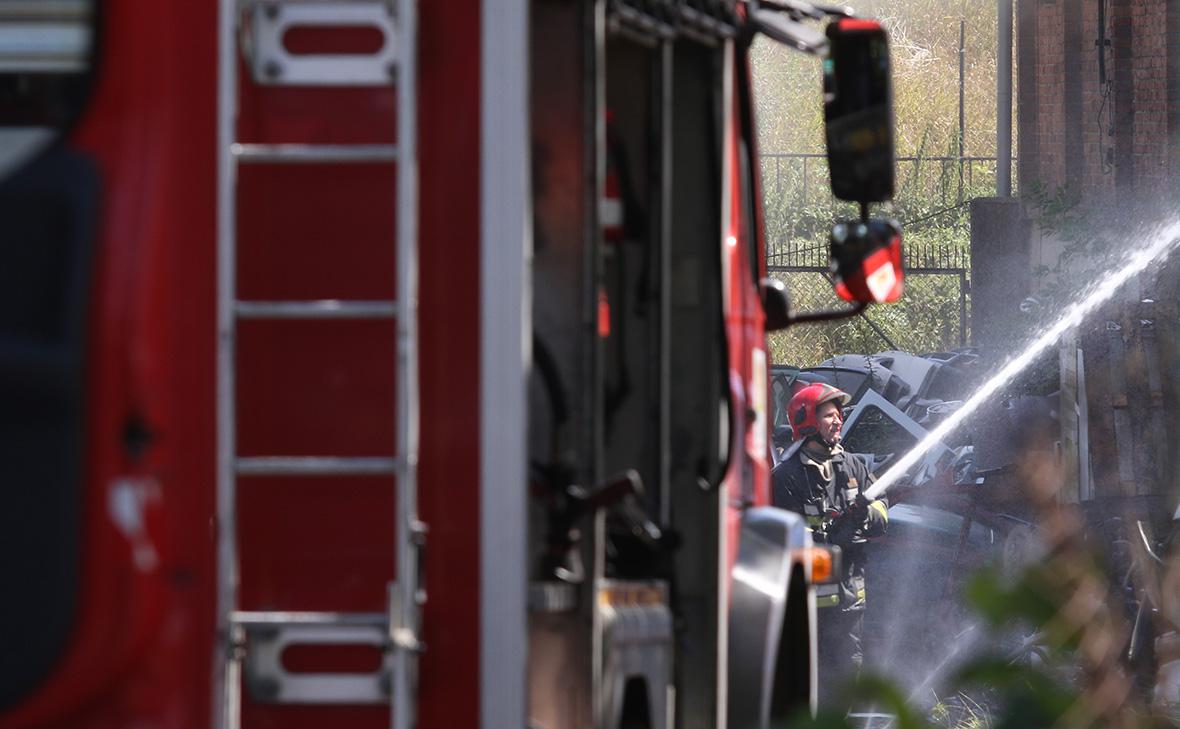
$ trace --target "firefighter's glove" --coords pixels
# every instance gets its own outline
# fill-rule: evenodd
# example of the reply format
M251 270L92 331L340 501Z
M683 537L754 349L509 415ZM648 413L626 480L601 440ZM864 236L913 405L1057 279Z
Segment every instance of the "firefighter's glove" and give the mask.
M884 533L888 524L888 506L885 501L880 499L866 503L864 527L865 536L876 536Z
M826 533L828 542L840 546L845 547L852 542L861 539L866 516L865 512L854 504L850 504L845 510L831 516Z

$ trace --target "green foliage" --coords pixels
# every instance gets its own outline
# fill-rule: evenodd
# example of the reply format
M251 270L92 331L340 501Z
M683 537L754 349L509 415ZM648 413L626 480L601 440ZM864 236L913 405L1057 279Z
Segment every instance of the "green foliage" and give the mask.
M1077 297L1077 282L1098 281L1111 264L1116 248L1113 241L1125 233L1113 216L1104 216L1100 210L1091 205L1084 205L1080 192L1076 187L1066 186L1050 189L1040 184L1033 184L1022 195L1041 233L1059 241L1062 247L1053 266L1043 265L1033 271L1039 282L1037 295L1042 304L1042 311L1050 311Z
M1054 574L1048 564L1030 565L1012 585L1006 582L998 569L981 570L968 581L966 589L966 598L993 628L1000 628L1012 622L1020 621L1034 625L1048 625L1059 607L1059 597L1064 587L1060 575ZM1068 640L1068 636L1062 636L1061 644Z
M958 149L958 52L960 20L966 23L964 104L966 121L965 152L977 156L995 155L996 14L994 2L931 0L867 0L853 4L858 13L880 19L891 35L896 115L896 139L901 154L916 154L919 149L936 150ZM752 54L759 126L763 151L822 151L822 90L819 60L796 52L763 38L755 42Z
M965 684L982 684L999 691L1004 697L1005 709L988 724L995 729L1023 729L1027 727L1052 727L1067 713L1077 700L1077 695L1057 682L1043 671L1028 666L1014 665L1009 661L996 658L986 658L974 662L959 673L959 680Z
M959 276L955 274L945 275L912 275L907 278L907 286L902 303L871 307L865 314L868 320L858 317L821 325L807 325L772 334L768 339L773 361L808 367L836 354L851 352L873 353L894 347L913 352L945 351L958 345L960 334ZM849 306L837 300L828 277L818 273L774 273L788 283L795 305L801 312Z
M947 699L938 701L930 710L929 715L934 725L938 727L952 727L956 729L992 729L991 717L988 708L975 699L963 692L958 692Z
M863 677L846 696L846 707L868 707L897 716L891 725L903 729L1022 729L1026 727L1060 727L1064 729L1148 729L1168 725L1167 706L1150 708L1134 690L1124 664L1126 633L1121 601L1111 598L1111 577L1091 542L1084 537L1084 523L1077 512L1057 505L1051 489L1035 505L1041 525L1037 548L1020 563L978 572L967 584L964 597L987 623L990 639L985 650L954 671L948 681L956 693L921 713L902 697L895 682L877 677ZM853 727L852 721L829 709L814 720L799 716L790 727ZM1032 483L1044 476L1025 474Z
M870 0L855 4L858 12L881 19L892 36L898 155L897 194L893 204L878 212L902 222L907 252L907 266L945 267L948 258L969 267L970 227L967 203L971 198L995 193L995 162L959 161L960 141L964 155L987 156L995 154L995 12L993 3L948 3L943 0ZM831 198L823 142L820 63L764 39L756 42L752 54L760 141L765 212L769 262L826 266L827 233L835 219L855 217L855 206ZM887 339L899 348L918 352L943 351L960 345L965 324L959 302L961 285L957 275L909 275L903 301L870 309L865 318L796 328L771 339L773 361L808 366L845 351L874 352L888 348ZM819 273L797 273L784 276L797 310L808 311L838 304ZM966 25L964 106L966 135L960 140L958 118L960 21ZM806 159L773 156L781 151L819 155Z
M1041 560L1015 573L985 572L969 581L965 596L989 627L989 652L971 659L947 679L953 692L927 709L917 709L890 679L865 675L847 695L847 706L874 708L897 716L890 726L900 729L1006 729L1020 727L1154 727L1143 704L1129 691L1120 661L1125 635L1118 601L1107 600L1108 580L1099 562L1081 546L1079 527L1047 504L1037 504L1049 534ZM897 200L884 212L902 222L910 267L951 255L966 263L970 254L968 200L995 190L995 166L966 164L961 173L958 154L995 156L995 3L940 0L869 0L857 3L858 12L880 18L893 36L898 155L914 158L899 163ZM770 338L773 361L808 366L839 353L880 351L890 345L915 352L944 350L959 344L958 278L909 275L904 299L898 304L873 307L867 313L880 333L860 319L794 328ZM769 262L819 264L826 259L827 232L834 219L856 215L852 206L832 200L828 192L826 162L821 155L802 160L768 155L762 163ZM762 40L753 50L760 145L763 152L823 152L819 63ZM1038 226L1064 244L1057 261L1040 269L1045 314L1076 291L1068 281L1094 280L1111 255L1114 224L1101 229L1080 205L1075 190L1033 188L1022 192L1038 211ZM822 272L784 274L797 310L827 309L840 306ZM965 136L958 133L958 49L960 22L966 22ZM833 729L856 726L843 712L824 709L814 718L802 715L786 726ZM1046 360L1026 387L1030 393L1056 383L1055 357Z
M934 725L908 702L904 694L893 681L883 676L865 675L860 678L854 686L848 688L844 699L851 705L873 705L878 712L890 714L894 717L890 726L894 729L931 729ZM815 717L801 715L794 718L786 727L792 728L807 727L811 729L847 729L851 726L844 710L828 707L818 710Z
M907 266L942 269L945 273L908 274L905 294L899 303L872 307L863 318L797 327L771 337L772 361L807 366L844 352L875 352L894 347L915 352L945 351L963 344L969 302L959 303L964 281L956 269L968 270L970 249L969 198L991 192L995 173L976 164L974 173L964 169L963 194L959 196L958 164L919 159L899 169L899 196L887 213L902 222ZM832 201L821 183L826 177L826 163L820 159L808 160L806 179L800 164L789 167L783 159L767 158L763 164L769 265L805 262L818 268L827 265L827 235L834 220L856 215L852 205ZM773 273L786 282L797 311L808 311L841 307L828 279L820 272ZM825 199L800 204L805 182L809 194L823 193Z

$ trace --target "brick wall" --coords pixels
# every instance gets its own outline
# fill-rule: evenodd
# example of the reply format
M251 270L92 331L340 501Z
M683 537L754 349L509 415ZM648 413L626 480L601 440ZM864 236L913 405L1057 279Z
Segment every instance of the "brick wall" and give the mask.
M1113 110L1113 89L1110 84L1104 85L1100 82L1099 56L1097 47L1098 7L1097 2L1083 2L1080 23L1082 27L1079 72L1081 83L1081 102L1083 119L1080 125L1083 143L1083 154L1084 160L1081 184L1083 188L1092 192L1109 193L1114 188L1114 178L1112 174L1113 156L1113 139L1110 135ZM1113 74L1112 55L1107 51L1106 73Z
M1037 38L1035 66L1033 70L1037 89L1037 101L1035 134L1039 153L1037 175L1046 185L1060 184L1065 178L1065 147L1063 2L1043 3L1037 4L1035 18L1035 33Z
M1137 187L1147 190L1161 190L1166 180L1168 156L1167 101L1167 72L1168 68L1167 45L1166 3L1162 0L1132 0L1131 7L1132 35L1133 39L1131 60L1134 83L1132 108L1133 126L1134 181Z
M1107 0L1105 72L1108 84L1100 83L1098 37L1098 0L1018 0L1017 23L1018 63L1018 151L1031 153L1017 168L1022 188L1038 181L1051 189L1068 184L1080 187L1085 197L1106 197L1118 191L1154 198L1170 187L1180 166L1169 132L1180 123L1180 84L1175 68L1180 49L1180 38L1174 38L1180 8L1169 9L1167 0Z
M1099 30L1099 0L1017 0L1018 184L1024 191L1039 183L1051 190L1068 185L1077 189L1095 224L1118 228L1178 208L1172 201L1180 190L1180 0L1105 0L1105 34ZM1077 343L1084 353L1090 452L1094 478L1092 497L1171 495L1170 510L1180 489L1180 450L1169 445L1180 441L1180 328L1180 262L1179 258L1157 271L1146 273L1077 329ZM1063 244L1034 231L1027 242L1030 261L1052 265ZM1109 41L1102 75L1096 42L1103 34Z

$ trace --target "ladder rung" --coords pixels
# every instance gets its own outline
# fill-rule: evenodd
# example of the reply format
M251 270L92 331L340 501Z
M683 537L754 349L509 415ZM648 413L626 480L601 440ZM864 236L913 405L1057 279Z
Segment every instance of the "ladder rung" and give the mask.
M332 163L372 163L397 161L398 156L397 145L369 144L337 145L319 144L258 144L236 143L231 146L231 155L241 162L266 163L315 164Z
M383 457L305 457L268 456L238 458L236 462L236 471L239 475L254 476L301 475L306 476L365 475L396 475L399 459Z
M307 611L234 611L229 618L233 625L248 627L267 627L297 625L304 626L360 626L385 627L388 621L387 615L380 613L312 612Z
M233 611L229 616L232 627L231 644L242 653L244 661L244 683L254 701L271 704L334 705L349 704L388 704L390 700L390 675L392 651L399 647L392 638L387 615L368 613L270 611L266 612ZM368 670L288 670L282 658L288 647L297 645L340 646L365 646L381 651L380 663Z
M235 305L235 310L238 317L244 319L387 319L396 317L398 308L396 301L367 301L315 300L313 301L238 301Z

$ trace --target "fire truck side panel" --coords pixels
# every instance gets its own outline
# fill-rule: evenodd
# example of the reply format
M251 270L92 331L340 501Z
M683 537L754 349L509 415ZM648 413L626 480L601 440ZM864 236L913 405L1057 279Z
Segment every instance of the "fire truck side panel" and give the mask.
M552 463L556 457L567 456L574 471L572 477L588 485L594 477L592 450L594 422L593 388L589 386L595 333L594 309L590 306L589 239L594 234L591 206L597 200L592 188L594 123L593 98L584 85L594 64L588 10L575 2L531 2L530 13L530 107L533 204L532 322L535 346L547 350L555 365L560 393L568 410L562 423L553 397L534 367L529 394L529 463ZM547 729L581 729L592 726L592 660L589 606L584 601L579 609L546 611L534 609L529 612L528 717ZM546 550L549 515L542 498L529 498L529 568L531 572ZM592 564L591 542L586 538L576 547L583 565ZM532 474L529 488L551 488Z
M480 3L419 6L418 94L420 455L418 476L419 516L430 528L423 559L424 607L417 710L422 728L479 725L479 430ZM242 454L393 456L396 359L393 322L245 323L239 331L239 449ZM404 299L394 289L395 165L388 162L344 165L242 169L239 198L240 282L243 297L274 298ZM332 479L248 479L239 485L243 608L383 612L395 568L393 479L347 477ZM286 88L243 83L240 136L248 142L374 144L398 142L394 88ZM248 698L242 714L244 726L388 725L388 707L280 707ZM330 649L301 657L322 671L326 660L339 670L372 668L373 652ZM298 671L300 655L288 650L284 664Z
M394 300L396 179L394 162L304 165L258 162L237 166L236 221L237 298L244 301ZM395 325L394 321L274 320L240 320L235 339L236 454L240 457L293 456L393 457L395 453ZM387 586L394 578L394 478L388 477L269 475L237 478L237 534L240 568L239 609L382 613L387 609ZM259 83L240 59L236 140L244 144L392 144L397 140L394 87L304 87ZM386 706L301 707L274 703L270 684L247 664L241 720L244 727L310 727L326 723L378 727L389 721ZM281 654L284 667L295 672L372 672L382 661L377 647L293 646ZM364 39L340 33L313 36L303 51L314 51L324 42L351 49ZM261 650L248 638L246 652Z
M762 184L752 76L749 52L739 57L736 67L736 91L735 106L741 143L740 174L746 189L741 201L743 221L749 241L747 249L751 265L750 276L755 284L767 275L767 249ZM752 315L755 320L753 348L763 350L761 355L755 354L752 362L751 381L754 387L766 387L758 399L760 423L750 430L748 450L755 462L756 475L751 496L754 504L767 505L771 503L770 470L772 465L769 460L766 440L772 430L769 388L769 354L765 328L766 316L757 293L752 300ZM731 556L736 556L736 551L731 551Z
M815 687L814 601L809 588L810 569L803 558L811 541L802 518L770 505L767 397L768 379L764 316L757 283L765 273L765 243L761 217L760 172L755 166L757 143L747 56L735 63L732 133L727 142L736 187L730 193L730 234L726 247L729 301L727 321L731 350L731 382L742 391L734 397L745 404L736 420L742 424L735 436L743 457L731 461L728 562L732 593L729 604L728 713L731 727L784 721L795 711L814 703Z
M84 402L85 344L99 184L92 158L61 149L19 172L0 186L0 217L5 223L7 245L0 247L0 397L6 405L0 412L0 452L8 486L5 509L0 518L5 548L0 558L9 596L0 607L0 636L8 649L0 660L0 706L13 706L41 683L67 650L78 609L80 543L83 497L85 417Z
M657 172L662 145L652 126L660 111L653 74L660 55L659 49L648 48L624 38L610 37L605 46L607 198L620 187L621 224L613 227L603 220L603 286L609 298L611 333L604 341L604 407L608 430L605 445L605 470L608 475L630 467L638 470L645 486L645 506L653 515L661 512L658 416L660 345L659 330L658 273L650 269L651 250L659 245L657 226L667 225L659 214L659 189L652 190L649 181L658 179Z
M533 327L535 335L551 353L557 365L573 419L563 431L564 442L577 452L578 478L591 480L590 452L593 406L589 388L580 386L589 381L591 344L588 335L595 330L594 309L590 304L588 238L595 233L589 207L596 201L590 183L594 170L592 98L584 87L592 61L586 37L587 12L576 4L557 2L534 2L531 8L530 106L534 241L533 264ZM552 424L537 420L550 416L544 394L530 413L531 446L538 457L548 458L552 442Z
M807 570L798 557L810 544L804 522L798 515L773 507L754 507L743 514L739 552L733 571L729 644L729 725L738 727L771 725L788 720L793 712L808 706L814 700L816 647L810 626L814 624L814 606L808 604Z
M724 539L721 481L730 446L730 424L721 279L722 195L722 51L692 42L677 42L674 47L672 156L671 355L675 375L671 389L671 457L672 527L690 537L681 545L675 560L676 608L686 633L694 636L691 647L677 657L677 714L687 727L711 727L717 723L720 649L718 639L723 603L719 602Z
M428 650L420 658L419 725L425 729L479 726L480 594L479 588L480 420L479 368L480 236L480 1L464 0L452 3L420 3L419 151L420 197L420 293L419 312L421 437L418 492L420 518L430 526L426 550L424 579L428 597L423 620L423 638Z
M479 674L481 726L526 726L528 697L528 478L528 383L532 362L532 198L528 39L530 32L529 0L502 0L483 4L481 21L480 174L480 416L480 629ZM518 423L520 427L505 429L503 422Z
M279 455L392 456L394 449L394 323L390 321L261 321L241 321L237 338L237 452L244 457ZM242 166L238 175L238 296L244 300L393 299L394 175L391 163L301 166L283 164ZM385 587L393 577L393 479L388 477L247 477L239 480L238 515L242 590L239 604L246 610L286 609L382 613L387 597ZM394 124L389 89L316 89L261 86L244 81L241 94L243 109L240 137L247 142L292 142L345 143L363 127L367 133L354 143L384 142ZM256 715L278 710L247 705L246 722L266 722Z
M209 542L213 471L212 381L208 376L212 358L213 262L213 131L214 5L161 3L147 5L113 0L103 4L104 50L94 99L74 137L74 144L97 162L101 212L95 232L93 268L76 284L79 295L90 290L85 381L86 466L79 496L82 517L75 619L67 649L53 672L16 709L5 712L0 727L115 726L134 720L162 727L200 726L208 723L209 672L190 669L210 665L212 582ZM205 109L205 113L189 113L188 104Z
M417 475L418 516L428 527L421 559L423 652L417 659L417 726L426 729L490 726L525 709L545 729L585 729L607 715L634 718L670 698L680 729L725 725L727 694L773 710L785 667L815 658L798 616L801 524L776 512L757 523L773 532L772 549L753 549L750 508L768 505L764 319L756 283L765 266L746 60L739 42L708 31L657 40L628 35L605 22L610 3L537 0L513 4L418 2L417 88L419 453ZM0 720L0 729L149 726L164 729L205 729L214 724L217 608L218 354L218 4L105 1L101 83L71 144L94 163L98 193L88 327L82 396L85 453L75 509L80 521L76 574L59 580L78 595L59 663ZM236 298L251 301L402 299L396 288L397 163L388 158L351 164L235 163ZM235 456L394 456L397 444L397 327L395 321L239 320L234 323ZM251 476L236 479L241 610L386 613L397 562L397 486L392 476ZM238 142L391 145L399 143L395 87L309 88L256 83L239 60ZM635 468L646 486L637 510L665 530L667 541L646 545L613 502L579 518L574 549L586 571L566 603L524 614L524 579L561 582L540 573L553 516L535 479L512 478L526 427L529 462L569 463L559 487L593 487L617 470ZM489 14L528 12L528 124L510 181L531 180L531 202L488 192L499 178L486 164L493 109L491 76L527 70L490 67ZM246 678L241 729L389 726L390 706L301 706L272 704L266 682ZM565 422L535 376L522 414L493 406L525 385L527 340L532 332L554 360L569 415ZM368 670L384 661L380 648L303 647L282 657L291 671ZM612 134L628 153L632 224L617 241L606 232ZM489 522L503 498L528 510L526 567L509 530ZM740 676L759 685L733 692L726 662L746 645L760 645L762 660ZM610 613L661 627L657 660ZM532 225L533 247L500 244L500 213ZM334 30L316 40L296 33L291 43L369 43L366 35ZM755 579L729 591L740 548ZM489 641L503 596L515 622ZM735 618L752 628L728 645Z

